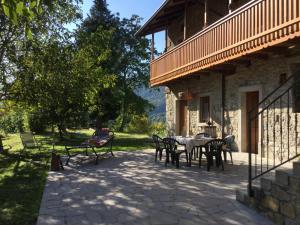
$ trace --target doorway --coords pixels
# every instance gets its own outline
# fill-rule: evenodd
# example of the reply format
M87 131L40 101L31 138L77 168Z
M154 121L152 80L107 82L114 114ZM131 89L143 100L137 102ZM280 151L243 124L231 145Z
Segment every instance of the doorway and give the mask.
M249 117L250 115L252 119L258 112L259 97L259 93L258 91L255 91L251 92L246 92L246 119L246 146L247 152L251 151L251 153L258 154L258 149L259 125L259 121L258 117L255 117L251 122L251 129L249 129L249 125L248 120L249 122ZM250 143L249 136L249 132L251 132L251 146Z

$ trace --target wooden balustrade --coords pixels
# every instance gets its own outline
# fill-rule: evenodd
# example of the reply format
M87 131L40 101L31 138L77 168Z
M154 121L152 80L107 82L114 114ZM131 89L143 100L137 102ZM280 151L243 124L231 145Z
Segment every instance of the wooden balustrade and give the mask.
M221 19L215 23L191 37L160 57L151 62L151 85L155 86L166 82L198 71L226 61L234 59L239 57L288 40L300 35L300 0L254 0Z

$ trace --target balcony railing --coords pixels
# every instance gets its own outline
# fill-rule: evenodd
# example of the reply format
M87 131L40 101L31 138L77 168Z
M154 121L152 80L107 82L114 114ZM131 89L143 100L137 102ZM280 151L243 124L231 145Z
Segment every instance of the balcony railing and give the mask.
M255 0L246 4L232 13L224 17L215 23L180 44L173 49L151 62L151 86L158 85L166 82L212 66L262 49L267 47L281 43L300 35L300 0Z

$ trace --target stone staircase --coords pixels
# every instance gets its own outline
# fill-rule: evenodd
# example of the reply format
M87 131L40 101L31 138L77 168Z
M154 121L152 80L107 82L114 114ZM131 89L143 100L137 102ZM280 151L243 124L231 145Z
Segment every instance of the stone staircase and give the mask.
M250 197L246 191L237 190L236 199L240 202L255 210L269 218L276 224L281 225L300 225L300 161L298 161L293 163L293 168L289 170L275 170L275 177L271 178L261 178L259 185L253 187L253 197Z

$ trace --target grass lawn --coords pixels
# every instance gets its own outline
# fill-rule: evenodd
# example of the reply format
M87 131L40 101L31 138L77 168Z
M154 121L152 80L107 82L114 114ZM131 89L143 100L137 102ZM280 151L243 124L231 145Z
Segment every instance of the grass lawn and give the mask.
M50 134L40 135L36 137L43 147L42 154L36 150L31 150L25 156L20 153L23 148L18 134L12 134L3 140L5 147L12 146L9 150L0 155L0 225L32 225L36 224L37 217L49 166L49 158L52 147L52 139ZM132 151L153 148L151 141L147 135L134 134L116 133L116 136L113 147L113 151ZM67 137L67 141L57 142L54 149L64 155L64 144L78 144L90 137L93 131L91 130L72 131Z

